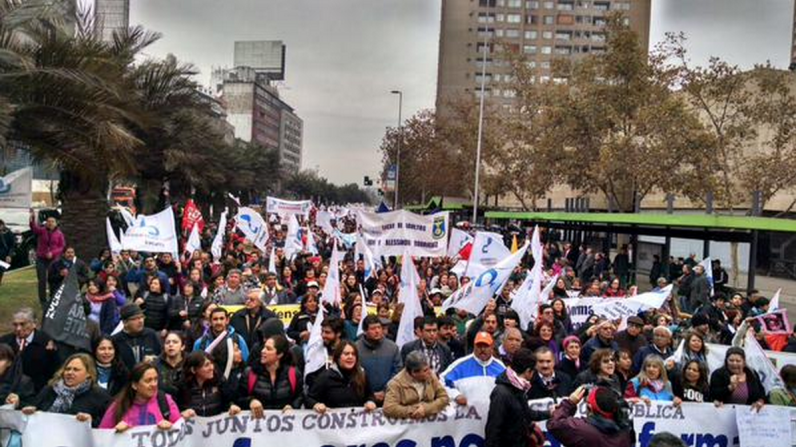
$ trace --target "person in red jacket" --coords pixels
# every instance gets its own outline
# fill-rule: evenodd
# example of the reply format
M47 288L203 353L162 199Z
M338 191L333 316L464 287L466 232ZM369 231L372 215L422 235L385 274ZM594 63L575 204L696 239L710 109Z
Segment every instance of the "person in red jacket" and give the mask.
M584 418L576 418L575 414L579 403L586 395L586 387L582 386L577 389L554 410L550 419L547 423L547 431L565 446L572 447L630 447L635 445L635 435L632 428L632 421L628 418L623 409L624 404L622 398L609 388L595 386L587 396L588 410L588 416Z
M47 289L48 279L47 275L51 263L59 259L64 251L66 244L64 235L58 227L55 217L51 216L47 218L44 226L40 226L36 221L35 211L31 207L30 212L30 228L37 237L36 262L36 266L38 285L38 297L43 310L45 309L48 299Z

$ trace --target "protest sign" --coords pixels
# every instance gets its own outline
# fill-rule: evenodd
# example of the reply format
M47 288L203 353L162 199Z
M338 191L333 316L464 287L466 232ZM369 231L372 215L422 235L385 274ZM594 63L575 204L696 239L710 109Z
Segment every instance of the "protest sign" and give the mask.
M762 328L764 333L771 335L775 335L782 334L787 335L791 333L791 328L787 314L787 309L781 309L776 311L767 313L756 317Z
M140 215L135 218L133 225L130 226L121 238L122 248L126 250L132 250L150 253L171 253L175 255L178 253L178 241L175 224L174 214L171 206L158 213L150 216Z
M293 215L301 215L307 218L312 208L312 203L310 200L294 201L285 200L272 197L267 197L266 208L266 212L277 214L281 217Z
M78 282L76 269L74 263L59 289L55 293L50 301L43 319L42 330L53 339L70 346L90 352L91 348L89 335L86 329L86 316Z
M448 213L444 212L423 216L402 210L378 214L358 210L357 219L363 241L371 250L374 256L401 256L405 252L414 257L428 257L445 256L447 250L448 234Z
M736 409L736 422L738 429L740 447L754 447L758 446L775 447L790 447L792 442L791 425L791 410L787 407L768 405L758 411L754 411L750 408L740 407Z
M32 168L28 167L10 173L0 178L0 208L20 208L27 209L32 206L32 189L33 173Z

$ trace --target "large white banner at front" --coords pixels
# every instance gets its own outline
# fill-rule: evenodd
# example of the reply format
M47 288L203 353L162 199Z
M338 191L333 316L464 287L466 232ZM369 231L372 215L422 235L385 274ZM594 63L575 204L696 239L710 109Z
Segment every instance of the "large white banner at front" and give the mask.
M301 215L307 218L312 208L312 203L310 200L298 201L292 201L280 199L272 197L267 197L266 206L266 212L277 214L281 217L292 215Z
M0 208L22 208L27 209L32 206L32 185L33 175L32 168L28 167L10 173L0 178Z
M252 419L247 411L231 418L225 414L208 418L198 418L177 424L170 430L161 430L153 426L135 427L121 434L108 430L91 429L89 424L79 422L72 416L39 412L29 417L23 416L18 411L0 410L0 444L27 447L264 447L276 445L283 447L343 447L347 446L436 447L479 447L484 445L484 434L488 411L488 405L451 406L442 414L419 421L387 419L380 410L369 413L353 408L337 409L321 414L306 410L285 412L267 411L262 419ZM744 434L759 439L769 439L773 436L784 437L794 446L791 429L773 424L774 418L762 416L758 418L736 417L736 412L749 412L751 407L728 405L718 409L712 404L683 403L679 408L670 403L654 402L648 406L642 403L633 405L630 409L639 447L646 447L654 434L667 431L682 439L687 446L726 447L755 445L743 442L739 436L739 422ZM553 404L549 399L529 402L532 407L538 409L552 408ZM584 401L578 408L578 417L586 417L586 405ZM789 411L792 420L796 410L777 406L775 412ZM550 447L560 447L561 443L548 434Z
M421 257L430 257L445 256L447 249L449 225L449 216L447 212L442 212L424 216L401 210L384 213L372 213L359 210L357 214L357 220L364 243L370 248L374 256L399 256L407 252L412 256Z

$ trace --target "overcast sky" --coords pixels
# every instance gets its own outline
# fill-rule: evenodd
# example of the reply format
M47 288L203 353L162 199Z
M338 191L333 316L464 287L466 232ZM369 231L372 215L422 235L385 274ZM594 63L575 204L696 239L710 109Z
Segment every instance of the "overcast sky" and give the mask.
M234 40L282 40L287 45L286 78L279 92L304 121L303 168L318 168L322 174L334 183L361 182L364 175L377 176L381 162L378 148L386 127L397 125L398 99L390 91L396 88L404 92L403 116L407 117L420 110L434 106L441 0L132 0L131 5L131 22L162 33L165 37L148 49L148 55L159 58L173 52L180 60L193 63L201 71L199 82L208 85L211 68L232 66ZM709 56L718 56L744 68L769 60L776 66L784 68L789 65L794 0L653 0L651 44L661 40L667 31L684 31L688 38L688 47L694 64L705 64Z

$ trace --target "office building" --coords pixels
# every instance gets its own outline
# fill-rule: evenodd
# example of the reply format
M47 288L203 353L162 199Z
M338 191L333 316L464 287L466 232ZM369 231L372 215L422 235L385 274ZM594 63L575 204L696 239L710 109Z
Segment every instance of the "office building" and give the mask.
M95 0L94 12L95 16L95 27L97 35L104 41L108 42L112 41L114 31L126 30L129 26L130 8L130 0Z

